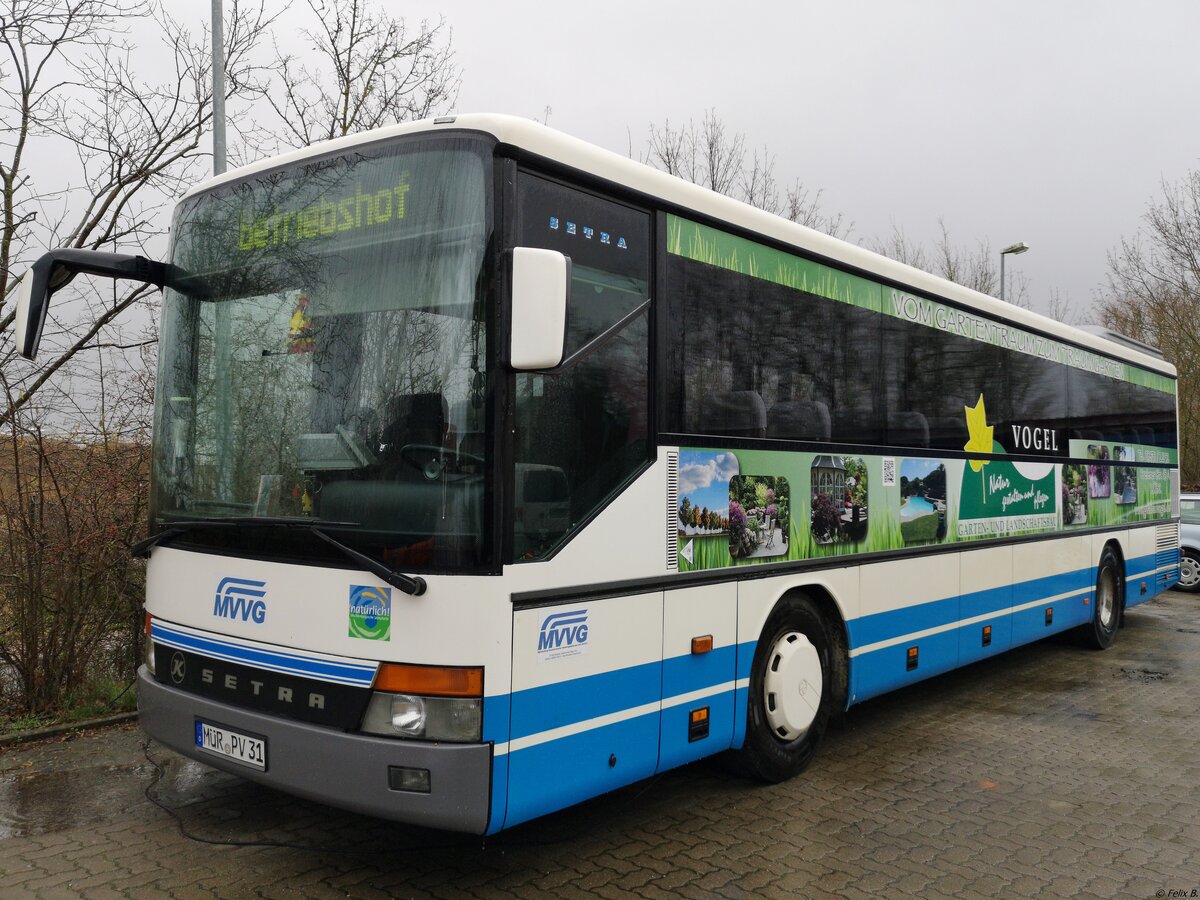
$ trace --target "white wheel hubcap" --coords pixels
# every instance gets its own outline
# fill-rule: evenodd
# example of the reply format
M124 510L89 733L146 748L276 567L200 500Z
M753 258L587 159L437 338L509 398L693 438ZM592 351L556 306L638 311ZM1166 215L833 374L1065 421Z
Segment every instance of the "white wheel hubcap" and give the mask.
M823 685L820 659L816 649L803 633L791 632L782 636L771 649L764 679L764 705L768 721L777 739L789 742L801 737L813 723L820 705Z

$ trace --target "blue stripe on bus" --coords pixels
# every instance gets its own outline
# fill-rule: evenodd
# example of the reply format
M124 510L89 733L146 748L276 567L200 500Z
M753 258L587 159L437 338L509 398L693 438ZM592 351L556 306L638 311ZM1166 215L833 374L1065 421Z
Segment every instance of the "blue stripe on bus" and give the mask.
M511 729L507 739L513 740L663 700L733 681L739 650L733 646L725 646L704 654L689 654L603 673L518 691L511 695ZM754 655L752 643L748 656Z
M995 612L1009 624L995 623L991 647L982 647L981 635L983 621L855 656L851 661L851 695L856 703L1014 647L1087 623L1093 616L1092 596L1096 570L1094 566L1056 575L1033 579L1009 587L963 595L959 620ZM862 620L849 620L852 649L874 642L856 641L856 635L866 633L880 640L899 638L955 621L938 622L929 609L946 610L946 599L865 618L875 620L868 629L855 628ZM1149 555L1126 560L1126 606L1143 602L1162 590L1152 575L1140 575L1156 568L1156 556ZM1007 609L1062 594L1068 596L1007 615ZM918 647L918 667L914 670L907 670L907 647ZM1147 581L1147 595L1140 594L1140 581ZM1053 609L1050 626L1046 624L1046 609Z
M660 702L662 694L661 662L657 661L566 681L517 691L512 694L512 706L510 740L516 739L647 704Z
M869 645L911 633L928 629L959 619L959 597L955 596L847 620L850 649Z
M1003 614L1011 607L1035 598L1052 596L1083 588L1093 583L1095 568L1087 568L1023 582L932 601L849 620L847 624L851 650L945 625L960 620L993 613Z
M653 775L657 764L659 737L659 711L568 736L508 754L508 799L504 822L507 827L577 803Z
M505 695L485 696L483 703L482 739L485 743L490 742L497 742L502 743L508 740L510 724L511 695Z
M666 699L733 680L737 651L734 645L715 648L708 653L683 655L664 660L662 678L662 697Z
M254 648L215 638L207 638L175 630L154 620L151 627L153 639L165 645L251 666L356 686L368 687L373 683L377 664L356 665L304 657L282 651Z
M507 806L495 795L489 830L507 827L632 782L692 758L744 743L749 688L741 687L687 704L680 704L523 748L497 758L492 790L497 794L506 786ZM1093 613L1090 596L1096 572L1094 566L849 621L851 649L995 612L991 645L981 645L983 620L851 658L851 691L854 703L1089 621ZM730 662L737 680L750 678L757 640L716 650L698 659L687 655L513 693L510 740L620 712L729 681ZM710 704L713 739L701 750L688 750L682 740L691 707ZM1163 563L1152 555L1127 560L1126 576L1152 570ZM1162 590L1160 577L1146 576L1148 595L1127 596L1129 604L1147 599ZM915 643L920 648L917 670L907 671L907 648ZM1067 596L1009 614L1013 607L1062 594ZM493 702L487 717L503 719L502 704ZM485 725L485 731L499 741L504 727ZM732 737L727 743L729 706L732 699ZM1054 609L1051 626L1045 624L1046 608Z
M1178 582L1180 575L1179 565L1180 559L1180 551L1177 547L1157 551L1153 556L1143 557L1132 561L1126 567L1126 606L1134 606L1152 599L1160 593L1172 587ZM1146 593L1141 593L1144 584ZM1141 576L1131 580L1133 575ZM1147 571L1150 574L1139 574Z

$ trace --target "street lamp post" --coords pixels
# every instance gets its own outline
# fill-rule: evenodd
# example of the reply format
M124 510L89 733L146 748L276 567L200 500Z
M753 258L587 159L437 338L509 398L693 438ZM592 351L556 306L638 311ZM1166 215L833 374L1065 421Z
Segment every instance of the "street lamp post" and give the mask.
M223 17L222 0L212 0L211 24L212 38L212 71L213 93L212 103L213 115L213 175L223 174L226 170L225 87L225 65L223 39Z
M1029 249L1028 245L1023 242L1018 242L1002 250L1000 254L1000 275L1001 287L1000 300L1005 300L1006 287L1005 274L1005 256L1010 254L1015 255L1023 253Z

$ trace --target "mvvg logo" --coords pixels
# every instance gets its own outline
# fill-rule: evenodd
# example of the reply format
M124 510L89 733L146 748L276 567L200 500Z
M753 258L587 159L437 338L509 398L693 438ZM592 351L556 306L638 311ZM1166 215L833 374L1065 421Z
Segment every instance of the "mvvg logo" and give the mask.
M221 580L217 586L213 610L213 615L234 620L251 621L261 625L265 620L267 608L264 601L266 582L245 579L226 577Z
M577 655L585 651L588 643L589 629L587 621L587 609L551 614L543 621L538 638L538 660L542 661Z

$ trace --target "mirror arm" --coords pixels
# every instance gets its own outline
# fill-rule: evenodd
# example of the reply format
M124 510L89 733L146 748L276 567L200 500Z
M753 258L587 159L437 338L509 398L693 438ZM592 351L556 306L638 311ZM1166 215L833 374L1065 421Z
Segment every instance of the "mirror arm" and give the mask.
M543 374L562 371L574 365L604 346L649 308L652 300L646 299L632 310L585 344L568 357L561 361L558 366L548 369L534 371L538 374Z
M203 279L191 276L176 266L137 255L122 254L75 248L67 248L47 252L37 259L19 282L18 301L12 315L19 317L16 332L19 355L31 360L35 358L50 299L54 293L64 288L80 273L132 280L161 288L172 287L183 293L204 298L211 296L211 289Z

